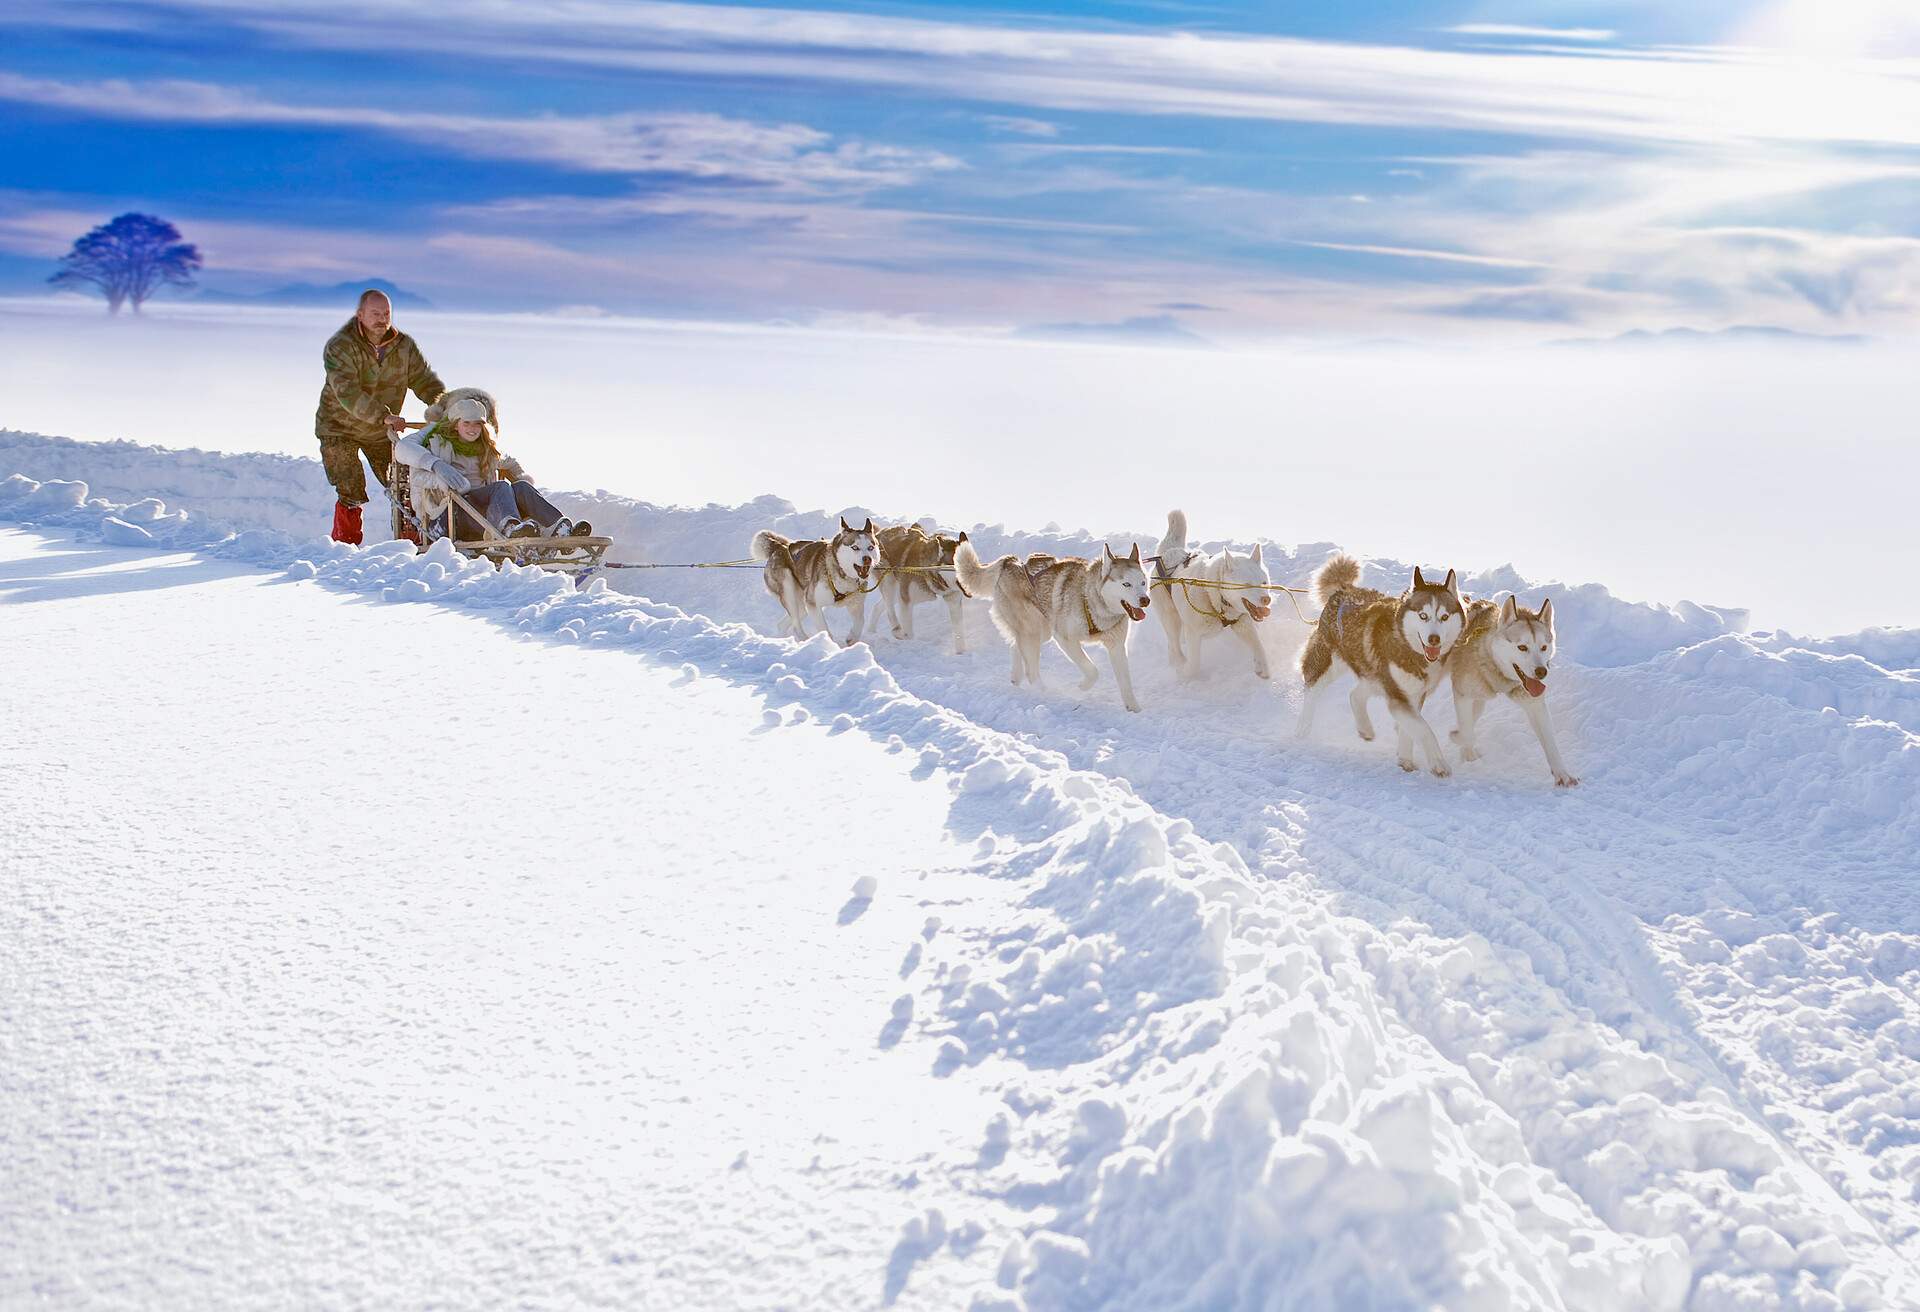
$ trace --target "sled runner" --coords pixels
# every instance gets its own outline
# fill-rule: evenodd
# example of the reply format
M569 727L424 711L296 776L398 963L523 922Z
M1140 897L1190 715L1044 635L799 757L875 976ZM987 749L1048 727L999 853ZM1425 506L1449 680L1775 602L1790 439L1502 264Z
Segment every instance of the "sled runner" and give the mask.
M453 538L451 545L461 554L498 563L509 560L517 565L573 575L578 578L600 567L612 540L604 536L510 537L501 534L462 493L446 490L451 504L444 530L437 517L420 516L412 504L407 466L394 459L387 468L387 491L391 505L391 530L396 538L414 541L422 551L460 524L460 511L481 530L479 538Z

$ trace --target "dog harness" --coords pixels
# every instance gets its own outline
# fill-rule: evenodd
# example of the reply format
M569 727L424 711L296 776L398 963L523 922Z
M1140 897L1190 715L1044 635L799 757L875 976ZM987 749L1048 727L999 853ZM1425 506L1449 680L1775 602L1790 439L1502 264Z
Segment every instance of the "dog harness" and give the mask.
M1081 597L1083 608L1083 613L1090 635L1097 637L1107 630L1095 623L1087 594L1083 590ZM1117 617L1116 623L1125 624L1127 617L1124 611Z
M1170 567L1163 556L1157 555L1153 558L1155 574L1153 586L1164 586L1171 590L1173 578L1197 557L1198 553L1190 551L1175 564ZM1238 622L1241 616L1228 614L1225 610L1214 610L1195 604L1192 594L1192 583L1181 582L1183 596L1190 608L1196 612L1213 618L1225 627L1229 627Z
M845 592L840 591L835 581L837 569L837 559L829 540L827 556L827 567L824 574L824 579L827 583L835 604L842 604L856 592L868 591L859 587L857 580L851 580L855 585L852 590Z
M856 577L849 577L849 581L853 586L846 592L840 591L835 581L837 572L837 556L832 547L832 539L827 539L824 543L826 549L826 566L823 577L827 583L835 604L843 604L851 595L872 593L877 587L879 580L875 577L872 586L862 587Z

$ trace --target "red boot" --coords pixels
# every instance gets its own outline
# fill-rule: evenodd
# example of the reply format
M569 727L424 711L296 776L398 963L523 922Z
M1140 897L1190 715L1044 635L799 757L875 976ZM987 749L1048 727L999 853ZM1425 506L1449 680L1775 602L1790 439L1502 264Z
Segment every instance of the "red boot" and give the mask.
M399 539L408 541L418 547L424 546L419 531L402 516L399 520L397 534Z
M336 541L352 545L360 545L362 541L362 509L358 506L349 506L342 502L337 501L335 510L331 537Z

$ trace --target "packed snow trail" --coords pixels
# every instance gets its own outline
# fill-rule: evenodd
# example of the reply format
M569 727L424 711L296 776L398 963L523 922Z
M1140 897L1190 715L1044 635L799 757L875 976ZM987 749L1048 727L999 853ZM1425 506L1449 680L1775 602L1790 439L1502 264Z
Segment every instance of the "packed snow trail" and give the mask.
M1564 647L1593 663L1555 671L1553 699L1582 789L1557 796L1517 715L1493 713L1487 759L1444 781L1400 777L1384 747L1353 744L1333 715L1316 745L1288 741L1295 688L1254 682L1237 651L1209 650L1210 682L1181 688L1165 670L1154 625L1134 637L1145 716L1121 713L1109 680L1081 695L1052 653L1046 693L1007 690L1002 649L976 612L971 659L947 652L944 616L920 613L920 639L843 652L773 643L614 594L558 595L547 580L475 572L462 562L195 529L191 516L154 534L394 598L520 608L513 623L562 638L632 646L757 686L774 701L822 698L866 735L934 754L960 787L949 829L974 842L975 871L1020 889L975 925L916 947L888 1029L942 1040L937 1075L993 1079L1005 1105L939 1179L983 1209L959 1227L951 1209L908 1223L893 1253L930 1285L970 1251L1017 1230L979 1307L1380 1306L1639 1308L1914 1306L1920 1177L1920 914L1916 914L1916 751L1911 635L1885 631L1817 642L1729 634L1726 612L1636 609L1584 588L1562 614ZM772 501L734 510L666 511L626 503L621 546L734 555L737 527L792 514ZM674 580L651 574L644 585L715 615L771 625L771 602L739 577ZM14 490L11 516L106 533L110 509L61 484ZM152 506L110 519L163 523ZM1126 820L1133 791L1154 811ZM1316 550L1280 557L1304 573Z

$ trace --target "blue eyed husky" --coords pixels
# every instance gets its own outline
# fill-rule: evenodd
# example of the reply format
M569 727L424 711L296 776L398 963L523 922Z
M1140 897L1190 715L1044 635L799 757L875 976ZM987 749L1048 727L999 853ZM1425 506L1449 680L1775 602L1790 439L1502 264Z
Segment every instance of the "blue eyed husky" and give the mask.
M1489 700L1502 695L1519 705L1539 741L1557 786L1570 787L1578 783L1561 758L1546 702L1547 678L1556 640L1552 604L1549 598L1535 612L1519 605L1511 595L1499 604L1479 599L1469 603L1466 628L1449 661L1458 726L1450 736L1460 746L1462 759L1470 762L1481 757L1476 736L1478 720Z
M1300 666L1306 688L1298 734L1304 738L1310 733L1317 704L1332 676L1346 669L1357 677L1349 699L1359 737L1370 742L1375 734L1365 705L1372 695L1384 695L1395 726L1398 762L1405 771L1417 770L1413 747L1417 741L1432 773L1443 778L1452 772L1435 735L1421 712L1425 701L1447 672L1447 657L1463 630L1465 607L1452 569L1441 584L1430 583L1416 567L1410 587L1396 598L1359 585L1360 565L1350 556L1338 555L1319 571L1312 586L1323 612L1301 653Z
M767 590L780 602L786 617L780 631L804 640L809 614L817 621L821 632L832 638L823 609L829 604L848 610L853 623L843 645L851 646L860 639L864 628L866 592L873 590L869 580L879 556L875 530L870 518L857 530L841 518L839 531L827 540L793 541L768 529L755 533L750 550L754 560L766 562L763 577Z
M1108 547L1098 561L1036 554L1024 562L1010 554L983 565L971 541L958 544L954 560L958 581L969 595L991 597L991 616L1012 649L1012 682L1040 685L1040 653L1051 637L1082 672L1081 688L1092 688L1099 673L1083 648L1092 641L1105 645L1125 709L1140 711L1131 681L1126 645L1132 624L1144 619L1150 600L1149 584L1137 543L1128 557L1116 558Z

